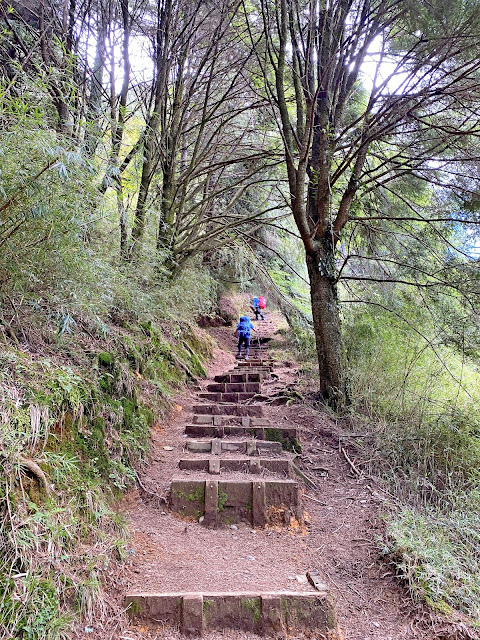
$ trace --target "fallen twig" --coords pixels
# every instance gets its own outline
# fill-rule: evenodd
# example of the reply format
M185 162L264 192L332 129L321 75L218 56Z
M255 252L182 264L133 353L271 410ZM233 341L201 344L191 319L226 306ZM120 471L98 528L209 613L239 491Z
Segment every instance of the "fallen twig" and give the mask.
M344 438L351 438L368 437L372 435L372 433L340 433L342 434L338 434L339 439Z
M344 448L342 446L341 451L349 465L356 475L361 476L362 472L358 469L348 455Z
M159 500L161 503L166 504L167 500L165 496L162 496L159 494L146 488L142 483L139 478L138 473L136 473L136 480L141 490L147 494Z
M130 453L127 449L127 455L131 466L135 473L135 478L137 483L139 487L144 493L157 499L162 503L165 504L167 503L167 498L157 493L146 488L140 480L138 472L135 470L133 462L130 455Z
M323 506L327 506L327 503L320 500L314 497L307 494L304 494L304 497L309 499L313 501L318 503Z
M296 474L304 480L308 487L318 490L318 486L303 472L292 462L292 467Z

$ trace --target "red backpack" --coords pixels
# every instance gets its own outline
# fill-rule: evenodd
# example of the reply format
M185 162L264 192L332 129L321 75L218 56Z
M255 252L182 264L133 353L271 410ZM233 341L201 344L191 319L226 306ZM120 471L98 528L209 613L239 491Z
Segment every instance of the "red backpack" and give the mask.
M264 309L266 306L266 301L265 297L261 296L258 298L259 302L258 305L260 309Z

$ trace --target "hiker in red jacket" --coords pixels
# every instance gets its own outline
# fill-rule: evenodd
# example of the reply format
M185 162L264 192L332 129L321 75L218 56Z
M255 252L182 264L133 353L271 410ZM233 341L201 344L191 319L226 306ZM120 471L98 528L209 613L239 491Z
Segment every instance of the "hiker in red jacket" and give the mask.
M255 320L258 321L258 318L259 314L262 320L264 320L265 319L263 314L261 310L265 308L266 304L265 299L263 296L258 297L257 296L253 298L253 303L251 307L255 314Z

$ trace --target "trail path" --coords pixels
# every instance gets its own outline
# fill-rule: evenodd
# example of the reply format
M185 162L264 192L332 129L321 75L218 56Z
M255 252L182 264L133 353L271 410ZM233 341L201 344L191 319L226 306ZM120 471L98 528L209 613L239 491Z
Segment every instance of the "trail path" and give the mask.
M133 602L136 614L129 626L108 637L126 639L181 638L180 630L196 632L199 624L204 626L203 637L209 640L220 638L256 638L255 633L279 634L283 627L292 638L344 638L348 640L406 640L429 637L425 630L418 630L410 602L395 580L388 566L379 557L375 538L383 532L377 509L386 498L370 479L357 476L339 450L338 428L326 415L298 402L287 407L270 401L294 386L299 373L292 362L270 362L265 346L247 363L234 361L232 329L211 330L219 345L206 382L179 397L170 421L153 432L151 462L141 482L151 492L168 498L168 504L132 490L121 504L131 531L131 554L119 585L128 602ZM299 456L270 441L280 433L284 441L296 435L303 448ZM323 628L315 617L321 609L327 617L333 600L339 627ZM275 322L270 317L258 324L262 338L275 337ZM318 580L329 588L317 590L306 580L307 571L317 570ZM292 470L292 461L306 474L307 483ZM256 504L255 487L260 487L260 504ZM224 596L238 594L234 604ZM299 601L289 605L288 593ZM308 607L303 618L301 606ZM280 614L274 607L280 602ZM205 487L201 497L198 487Z

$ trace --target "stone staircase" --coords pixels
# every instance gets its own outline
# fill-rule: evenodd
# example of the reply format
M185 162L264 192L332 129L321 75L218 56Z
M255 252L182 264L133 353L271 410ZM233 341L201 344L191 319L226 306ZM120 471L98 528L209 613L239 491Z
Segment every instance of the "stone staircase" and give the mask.
M260 532L288 527L293 523L302 527L304 518L300 487L292 463L293 451L299 447L297 428L287 425L273 424L264 416L262 402L255 402L255 395L261 397L262 384L271 377L275 364L268 354L266 345L274 332L273 323L267 318L258 323L259 339L252 347L250 360L238 360L234 369L216 377L198 397L202 402L193 406L193 414L185 429L184 455L178 460L178 469L171 481L169 507L172 513L187 521L195 520L210 528L248 526ZM211 630L232 629L272 636L299 633L332 640L339 638L334 607L324 585L310 581L318 588L300 592L259 590L216 592L214 583L212 591L163 593L132 592L126 595L125 603L132 617L144 624L178 626L184 635L201 635Z

